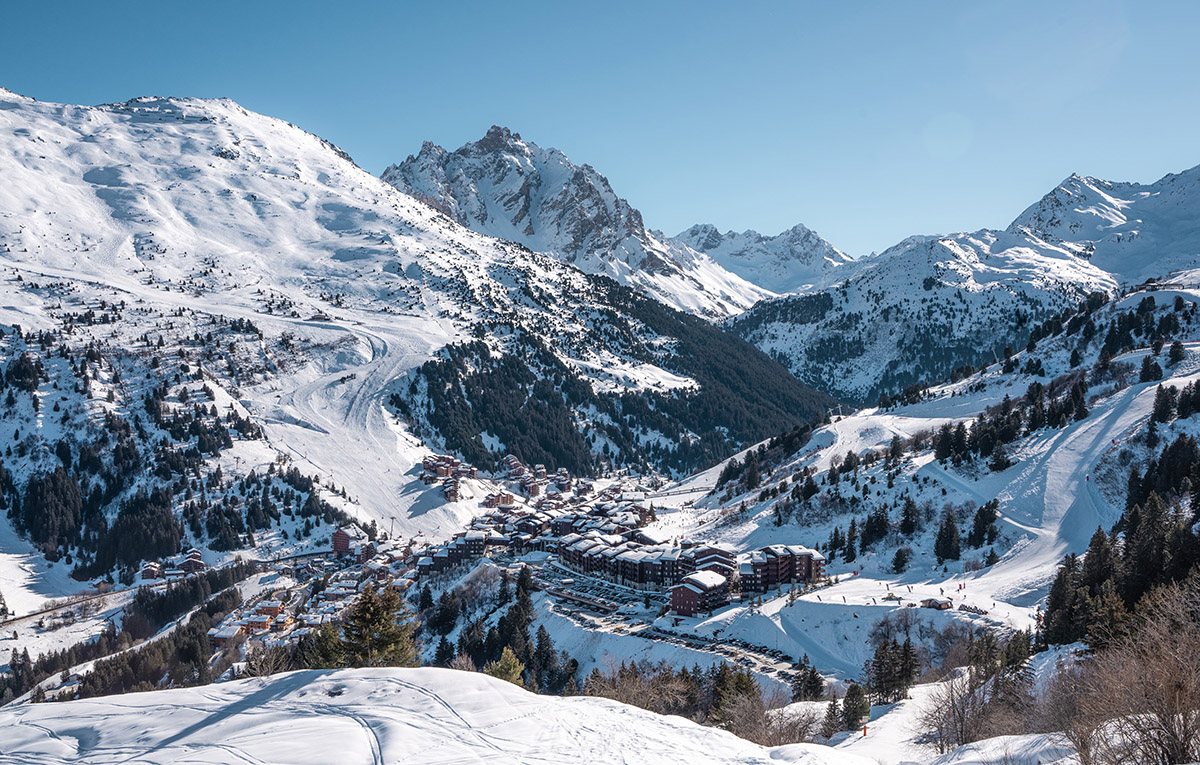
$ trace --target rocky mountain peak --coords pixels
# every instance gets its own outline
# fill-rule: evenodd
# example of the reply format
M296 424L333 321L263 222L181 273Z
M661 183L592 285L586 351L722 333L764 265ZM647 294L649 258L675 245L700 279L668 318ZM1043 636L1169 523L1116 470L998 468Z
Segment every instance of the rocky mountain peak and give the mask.
M381 179L443 212L476 231L519 243L534 251L548 253L587 272L608 275L628 285L638 287L670 305L712 317L734 314L767 295L767 291L734 275L686 245L668 240L647 230L641 213L615 192L607 178L589 164L576 164L560 151L530 142L506 127L492 126L480 140L471 142L452 152L430 149L427 141L420 154L385 170Z

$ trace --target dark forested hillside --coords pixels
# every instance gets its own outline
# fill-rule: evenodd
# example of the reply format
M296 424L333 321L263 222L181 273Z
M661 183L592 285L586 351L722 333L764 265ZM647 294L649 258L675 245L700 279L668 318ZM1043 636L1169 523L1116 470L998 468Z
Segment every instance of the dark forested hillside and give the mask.
M603 277L589 277L599 308L592 324L595 332L621 346L623 355L696 382L695 387L618 393L597 391L574 367L563 362L537 333L519 330L503 338L503 353L493 352L498 339L489 332L482 339L445 348L440 359L423 364L391 402L400 412L439 433L447 448L488 469L507 451L527 460L589 475L605 460L618 465L648 465L670 472L686 472L712 464L780 430L822 418L833 399L800 383L776 362L746 342L697 317L674 310Z

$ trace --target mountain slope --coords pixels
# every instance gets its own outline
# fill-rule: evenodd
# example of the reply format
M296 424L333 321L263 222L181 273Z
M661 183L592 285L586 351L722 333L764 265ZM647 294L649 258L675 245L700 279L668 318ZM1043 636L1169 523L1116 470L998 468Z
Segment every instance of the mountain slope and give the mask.
M854 261L807 227L798 225L776 236L765 236L753 230L738 233L731 230L723 234L712 224L698 224L675 236L674 240L709 255L721 266L749 281L778 293L791 293L824 286L834 279L843 279Z
M728 322L732 329L784 363L805 382L852 400L871 404L883 393L894 395L912 383L945 379L955 368L993 363L1006 346L1021 347L1031 324L1080 301L1092 291L1113 292L1121 285L1139 284L1149 278L1170 281L1175 273L1200 265L1200 167L1146 185L1072 176L1020 215L1006 230L909 238L877 256L856 263L836 285L766 301Z
M427 141L418 154L388 168L381 175L385 181L440 210L464 226L550 254L589 273L607 275L624 284L642 289L668 305L712 317L734 314L772 293L727 271L707 256L645 228L641 213L615 194L606 178L588 165L577 166L556 148L544 149L505 128L493 126L482 139L451 152Z
M472 232L358 168L343 151L295 126L246 111L230 101L150 98L93 108L42 103L0 92L0 298L0 348L12 401L0 413L0 429L13 445L0 462L0 501L31 543L94 576L193 544L224 554L250 543L278 554L308 550L343 511L386 523L398 534L448 535L478 509L478 501L445 502L438 488L423 487L413 471L425 454L452 439L429 423L429 397L406 398L424 364L449 358L448 347L477 342L533 381L549 367L568 369L574 393L590 402L603 394L608 410L582 409L532 430L539 447L558 454L600 426L628 442L611 460L668 467L719 457L770 432L767 416L746 424L737 414L762 408L757 391L729 384L725 370L702 368L682 355L694 354L695 318L662 307L650 311L603 280L521 247ZM751 367L796 423L817 414L827 402L746 343L709 326L702 331ZM516 405L567 407L567 394L548 382L511 388ZM454 434L470 440L501 428L484 416ZM581 470L604 451L605 442L583 445ZM12 565L23 570L31 547L18 545ZM679 448L654 433L668 433L699 444ZM148 539L126 545L130 529L151 530ZM721 405L705 404L701 418L689 404L717 397ZM520 444L491 444L529 459ZM57 583L41 595L62 594Z
M1113 275L1119 281L1135 284L1150 278L1163 278L1180 269L1195 268L1200 258L1200 223L1196 214L1200 203L1200 169L1200 165L1176 174L1170 174L1152 184L1112 182L1090 177L1071 176L1016 218L1006 231L1015 235L1026 233L1051 246L1059 246Z
M1032 324L1083 300L1091 291L1113 291L1118 283L1112 275L1058 247L1051 247L1026 235L984 231L947 237L913 237L873 258L857 263L852 277L822 290L768 301L729 321L730 328L791 368L804 381L856 402L873 403L881 393L897 394L909 384L946 378L956 368L995 362L1006 346L1021 347Z

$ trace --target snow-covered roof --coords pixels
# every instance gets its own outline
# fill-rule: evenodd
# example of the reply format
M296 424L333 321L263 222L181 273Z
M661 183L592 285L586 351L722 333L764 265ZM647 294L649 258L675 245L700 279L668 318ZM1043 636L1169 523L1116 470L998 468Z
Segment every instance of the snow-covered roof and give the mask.
M726 583L726 578L715 572L711 571L698 571L687 575L680 582L684 584L693 584L704 590L710 590L721 586Z

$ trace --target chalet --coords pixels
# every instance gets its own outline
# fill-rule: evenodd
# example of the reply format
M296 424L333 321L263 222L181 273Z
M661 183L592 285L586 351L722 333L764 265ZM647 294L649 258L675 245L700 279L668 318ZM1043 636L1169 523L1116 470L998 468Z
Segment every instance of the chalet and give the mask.
M524 464L515 455L507 454L503 461L504 465L508 472L509 478L518 478L526 475L528 471Z
M532 498L537 497L541 494L542 488L541 484L532 476L526 475L521 478L520 483L521 489L528 497Z
M569 535L574 532L576 523L581 520L581 516L573 514L563 514L552 520L550 524L550 533L558 537L563 537Z
M482 505L487 508L495 508L508 507L513 505L515 500L514 495L509 492L503 491L487 495Z
M279 615L284 605L279 600L267 600L259 603L256 609L256 613L267 615L274 617Z
M198 557L194 557L188 556L180 565L180 569L186 573L195 573L204 571L206 569L206 565L202 559Z
M354 525L341 526L333 532L332 541L333 553L341 555L349 552L353 543L364 543L368 541L367 535L358 527Z
M153 561L149 561L142 566L141 575L144 580L149 580L156 579L161 575L162 569L161 565L157 562Z
M208 630L208 634L211 644L216 648L222 648L229 642L244 633L244 628L242 624L234 623L231 624L213 627Z
M948 610L952 608L952 603L949 599L943 598L931 598L922 599L920 602L921 607L939 610Z
M245 621L246 629L258 631L268 629L274 617L270 615L257 613L248 616Z
M485 554L486 548L490 535L488 531L477 530L467 531L463 538L466 556L473 557L479 557Z
M365 533L358 527L351 524L339 528L332 534L332 545L334 553L339 556L347 555L359 563L363 563L376 555L376 548Z
M284 614L273 620L270 628L272 632L282 632L289 628L294 623L294 617L289 614Z
M671 609L682 616L693 616L701 612L710 612L729 603L729 589L726 577L714 571L706 570L689 574L671 588Z

